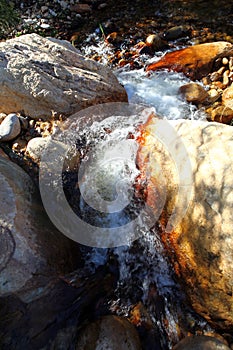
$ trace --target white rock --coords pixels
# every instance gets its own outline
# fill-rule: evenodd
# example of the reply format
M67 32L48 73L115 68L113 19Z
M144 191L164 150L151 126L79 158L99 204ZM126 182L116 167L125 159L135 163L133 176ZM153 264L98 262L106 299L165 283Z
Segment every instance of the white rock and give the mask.
M0 126L0 142L5 141L9 141L13 139L19 135L21 130L21 127L19 119L17 115L12 113L13 114L9 114L3 121Z
M28 142L26 150L27 153L36 163L40 161L41 155L44 150L48 144L50 137L46 137L44 138L40 137L37 137L33 138Z

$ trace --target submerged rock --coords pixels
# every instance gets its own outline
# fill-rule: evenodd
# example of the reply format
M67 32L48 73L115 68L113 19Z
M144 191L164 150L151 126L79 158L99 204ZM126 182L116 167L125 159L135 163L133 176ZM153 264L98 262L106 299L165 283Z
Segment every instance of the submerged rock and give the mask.
M126 350L140 350L141 348L139 337L135 328L127 319L120 317L110 315L101 318L101 319L88 325L81 333L76 346L75 350L92 349L104 349L119 350L117 349Z
M215 327L225 330L233 330L233 310L232 297L233 275L233 181L232 174L233 152L233 137L232 128L224 124L185 120L167 121L151 117L142 130L141 146L138 152L138 159L139 167L147 179L147 203L153 210L156 216L160 214L159 227L162 239L171 257L176 272L194 309ZM163 202L161 213L157 213Z
M233 45L227 42L220 41L220 42L207 43L191 46L183 49L170 52L166 54L158 61L154 63L149 64L146 68L147 71L153 70L166 69L172 70L178 72L182 72L194 80L199 79L210 73L215 61L219 58L232 56L233 52Z
M106 102L127 101L127 95L125 90L118 82L114 74L107 68L94 61L87 59L83 56L68 42L61 40L49 38L44 38L36 34L28 34L12 39L0 43L0 82L1 86L0 95L0 99L1 111L6 113L17 112L22 112L36 119L42 118L47 119L52 118L53 112L68 116L88 106Z

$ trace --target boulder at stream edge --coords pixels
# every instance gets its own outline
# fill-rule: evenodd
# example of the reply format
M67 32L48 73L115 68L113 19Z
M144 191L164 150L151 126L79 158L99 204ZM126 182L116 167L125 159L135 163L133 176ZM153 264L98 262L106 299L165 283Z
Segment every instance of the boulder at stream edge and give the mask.
M143 137L138 154L138 160L141 171L148 175L147 202L157 216L161 201L164 203L160 215L158 228L172 261L176 272L195 311L201 315L214 326L218 329L233 331L233 176L233 131L232 127L218 123L210 123L203 121L179 120L170 121L160 120L155 117L151 117L143 128Z
M205 43L192 46L179 50L169 52L156 62L149 64L146 69L147 71L165 69L172 70L178 72L182 72L194 80L199 79L210 73L216 60L220 58L232 56L233 52L233 46L230 42L219 41L221 42Z
M92 60L86 58L80 54L78 50L67 41L50 38L44 38L36 34L28 34L12 39L0 43L0 98L1 112L8 113L12 113L20 112L36 119L42 118L49 120L52 116L53 112L67 116L71 115L78 111L91 105L108 102L120 102L127 101L127 95L125 90L119 83L117 79L110 69Z
M69 240L58 231L50 222L43 208L37 191L29 176L18 166L0 155L0 177L1 181L0 194L1 207L0 216L0 295L1 297L13 294L17 295L24 301L29 301L37 298L47 290L41 287L46 287L48 281L60 274L71 271L76 267L79 260L79 252L77 244Z

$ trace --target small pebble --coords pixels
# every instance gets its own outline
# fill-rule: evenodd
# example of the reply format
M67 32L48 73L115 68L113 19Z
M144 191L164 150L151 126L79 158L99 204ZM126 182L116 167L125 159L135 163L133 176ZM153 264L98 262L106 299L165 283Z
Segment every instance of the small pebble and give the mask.
M42 13L46 12L48 9L48 7L46 6L42 6L41 9Z
M102 3L98 6L98 10L100 10L106 8L108 6L107 3Z
M0 126L0 142L5 141L3 142L10 141L15 138L19 135L21 131L21 127L19 119L17 115L12 113L12 114L7 115L7 116L3 121Z
M229 84L229 76L230 72L231 71L227 70L223 73L223 85L226 86Z
M230 71L233 71L233 57L230 57L229 62L229 67Z
M46 29L50 28L50 25L46 23L41 23L40 26L41 28Z
M222 64L225 65L227 65L229 61L228 60L225 56L222 60Z
M24 117L20 116L17 118L19 118L21 125L22 129L26 130L27 128L28 130L29 123L28 119Z

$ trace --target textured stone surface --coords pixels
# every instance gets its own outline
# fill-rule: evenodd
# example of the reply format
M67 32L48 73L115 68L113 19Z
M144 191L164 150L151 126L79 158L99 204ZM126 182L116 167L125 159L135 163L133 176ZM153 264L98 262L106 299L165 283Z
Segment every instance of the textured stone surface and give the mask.
M1 86L0 95L0 99L1 111L6 113L17 112L23 112L37 119L41 117L45 119L51 118L52 111L68 116L84 108L94 104L117 101L127 101L127 96L123 87L118 83L117 79L109 69L92 60L84 58L71 44L65 41L54 39L47 39L35 34L28 34L0 43L0 82Z
M139 337L133 325L126 319L119 317L110 315L112 316L106 316L97 321L90 324L83 330L77 342L76 350L90 349L103 350L107 349L116 350L120 349L123 350L140 350L141 348Z
M166 199L160 219L160 228L162 239L172 259L176 274L179 276L194 309L218 328L233 330L233 305L232 301L233 277L233 174L233 138L232 127L223 124L200 121L181 120L165 122L152 117L144 128L144 134L138 154L139 166L148 177L147 203L151 206L156 214L165 193ZM161 144L155 135L160 135ZM188 152L184 151L183 144Z
M147 71L151 70L166 69L173 70L178 72L182 72L193 79L200 79L204 76L211 72L214 62L217 58L222 57L230 57L233 53L233 45L227 42L216 42L212 43L206 43L188 47L183 49L170 52L164 55L158 62L152 63L147 66Z
M26 299L36 298L41 292L40 287L45 284L43 281L64 272L69 271L75 266L75 260L78 254L77 246L66 238L55 229L50 222L43 209L37 192L29 176L19 167L1 156L0 159L0 178L1 182L0 193L1 210L0 213L0 296L5 296L9 294L16 293Z

